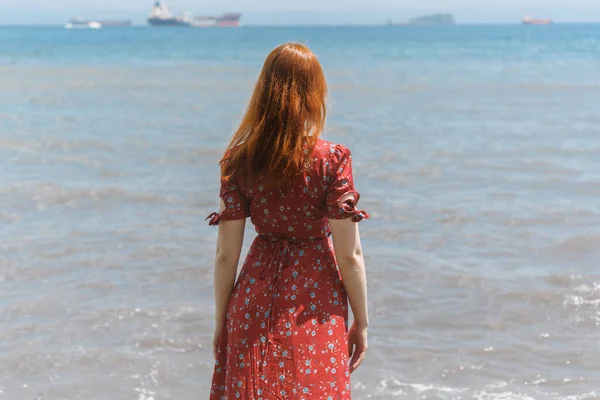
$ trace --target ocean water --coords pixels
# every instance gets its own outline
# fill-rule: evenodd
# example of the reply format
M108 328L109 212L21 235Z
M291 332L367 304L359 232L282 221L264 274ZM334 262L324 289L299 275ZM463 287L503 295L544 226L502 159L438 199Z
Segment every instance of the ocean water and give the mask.
M353 152L362 205L374 218L361 224L369 276L372 326L368 359L352 380L355 399L559 399L580 400L600 397L600 25L559 25L543 27L507 26L432 28L256 28L201 30L141 28L69 31L57 28L0 28L0 400L150 400L207 398L211 378L212 264L216 232L203 219L217 207L218 176L217 161L238 121L267 51L283 41L294 40L309 44L322 60L332 92L326 139L346 144Z

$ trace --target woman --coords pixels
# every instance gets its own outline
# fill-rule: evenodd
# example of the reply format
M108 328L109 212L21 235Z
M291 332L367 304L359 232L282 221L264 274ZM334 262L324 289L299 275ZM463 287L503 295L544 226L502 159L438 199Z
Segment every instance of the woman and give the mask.
M321 66L313 53L304 45L289 43L277 47L268 55L246 112L221 162L220 212L209 216L211 225L219 225L215 271L216 326L213 345L216 362L210 399L351 399L349 375L365 360L368 328L366 276L357 222L370 216L356 207L360 195L354 189L350 151L344 146L323 141L319 137L325 125L327 87ZM237 282L234 286L247 217L251 218L258 234L250 249ZM348 298L354 315L354 323L348 333Z

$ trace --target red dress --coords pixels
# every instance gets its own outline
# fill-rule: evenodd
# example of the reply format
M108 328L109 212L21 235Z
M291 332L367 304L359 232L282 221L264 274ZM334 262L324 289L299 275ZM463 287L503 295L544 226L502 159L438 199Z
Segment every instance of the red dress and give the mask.
M217 354L210 399L214 400L331 399L351 399L348 360L348 303L334 255L328 219L354 218L355 223L370 216L356 208L359 195L354 189L350 151L343 146L319 140L313 151L310 168L284 191L260 183L250 186L242 182L222 182L220 194L226 205L225 212L211 215L211 225L217 225L220 220L232 220L250 217L258 235L252 244L229 302ZM339 203L350 193L354 194L347 202Z

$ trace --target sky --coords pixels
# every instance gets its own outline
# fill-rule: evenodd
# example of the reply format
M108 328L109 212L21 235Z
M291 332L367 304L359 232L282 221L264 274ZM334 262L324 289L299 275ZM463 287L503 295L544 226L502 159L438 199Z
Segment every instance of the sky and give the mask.
M310 24L378 24L390 19L401 21L422 13L435 12L452 12L460 23L495 23L518 22L525 14L540 18L551 18L559 22L585 22L600 21L600 0L300 0L171 0L166 1L176 15L187 10L199 15L233 11L238 11L244 14L243 23L249 25ZM132 18L137 23L143 23L152 5L155 0L0 0L0 24L61 24L73 16L89 19L98 18Z

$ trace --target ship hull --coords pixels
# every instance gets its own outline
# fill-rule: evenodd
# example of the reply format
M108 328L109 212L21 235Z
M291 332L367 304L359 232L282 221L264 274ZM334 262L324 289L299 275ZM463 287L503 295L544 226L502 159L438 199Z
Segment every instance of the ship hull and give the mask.
M239 27L240 25L240 21L238 20L236 21L223 21L217 22L216 26L219 27Z
M148 18L148 23L153 26L164 27L187 27L192 26L187 22L177 18Z
M98 29L102 28L102 24L96 21L71 21L65 25L65 28L68 29L89 28L87 29Z
M217 27L239 27L242 14L238 13L227 13L216 19L218 20L217 21Z
M70 20L66 26L72 28L85 28L108 27L117 27L132 26L132 20L83 20L74 18Z
M99 21L98 21L102 26L107 27L121 27L130 26L134 23L130 20L115 21L105 20L101 20Z
M213 18L196 18L192 21L192 25L193 27L202 28L209 28L217 26L217 21Z
M554 22L550 19L540 19L532 18L528 16L527 16L523 18L522 23L525 25L550 25Z

